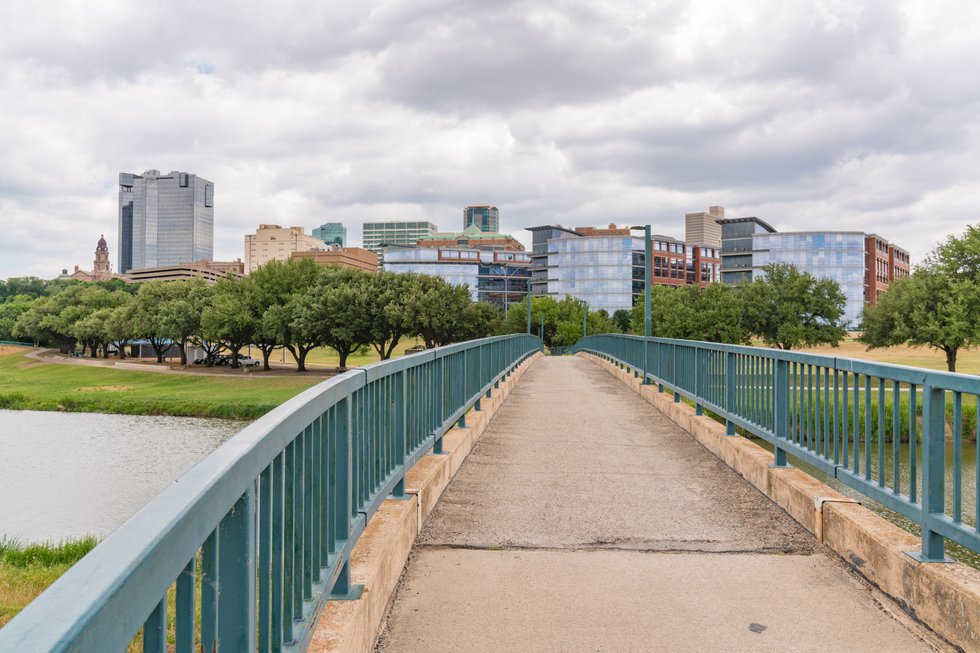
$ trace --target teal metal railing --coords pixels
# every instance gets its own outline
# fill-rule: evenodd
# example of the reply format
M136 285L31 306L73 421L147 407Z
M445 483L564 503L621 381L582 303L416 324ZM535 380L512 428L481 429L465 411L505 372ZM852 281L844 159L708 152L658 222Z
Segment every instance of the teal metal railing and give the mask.
M351 550L382 500L405 496L404 475L429 449L441 454L443 434L455 424L465 424L465 414L528 357L542 348L540 339L523 333L460 343L356 369L313 387L254 422L188 471L79 562L0 631L0 651L123 651L143 627L143 648L148 653L167 650L169 604L175 609L175 651L302 651L309 642L311 620L325 600L357 597L360 589L350 584L349 565Z
M785 466L788 452L921 526L923 549L914 556L925 561L944 561L946 539L977 553L980 549L980 455L964 464L963 439L980 434L980 377L857 360L752 347L622 335L594 335L578 341L575 351L587 351L632 370L639 377L672 391L675 403L684 397L694 402L697 415L707 409L726 421L728 435L735 435L737 427L770 443L775 449L775 466ZM973 496L964 495L964 477L973 481Z

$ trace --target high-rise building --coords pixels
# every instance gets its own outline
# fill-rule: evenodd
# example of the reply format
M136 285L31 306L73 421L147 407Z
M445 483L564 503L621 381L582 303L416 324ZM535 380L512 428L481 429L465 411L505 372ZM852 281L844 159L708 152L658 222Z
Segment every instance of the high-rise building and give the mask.
M561 299L568 296L586 301L591 310L606 309L610 314L616 310L632 308L635 298L643 292L644 274L643 264L645 253L642 237L632 236L629 229L611 226L603 229L584 228L569 229L556 224L527 228L532 232L531 275L532 296L551 296Z
M837 282L846 298L844 319L850 322L851 327L858 326L864 306L874 304L890 283L909 275L909 257L905 250L889 243L879 236L858 231L833 231L777 232L769 225L754 217L722 220L722 281L726 283L747 282L764 275L763 268L770 263L787 263L818 278L832 279Z
M496 304L506 311L511 305L525 301L528 288L530 258L527 253L508 250L480 250L461 247L424 247L390 246L385 248L384 270L397 273L418 273L441 277L451 284L467 286L474 301L486 301Z
M433 223L424 221L380 221L363 223L362 238L362 244L364 248L376 253L379 258L379 269L383 269L383 252L382 245L415 245L419 238L435 234L438 230Z
M213 258L214 187L213 183L194 174L176 171L164 175L157 170L149 170L141 174L119 173L119 273L125 273L131 269L145 268Z
M472 225L474 225L482 231L487 232L499 232L499 211L497 207L486 205L475 206L466 206L463 211L464 215L463 226L464 230Z
M347 230L343 223L332 222L330 223L325 223L318 227L313 229L313 236L320 239L327 245L338 245L345 248L347 244Z
M685 214L685 242L694 245L703 245L717 249L721 247L721 226L718 221L724 218L724 208L720 206L710 206L708 212L697 212Z
M255 234L246 234L244 245L244 263L245 273L249 274L268 261L274 260L287 261L293 252L301 252L326 248L321 239L305 234L303 227L284 227L273 224L260 224Z

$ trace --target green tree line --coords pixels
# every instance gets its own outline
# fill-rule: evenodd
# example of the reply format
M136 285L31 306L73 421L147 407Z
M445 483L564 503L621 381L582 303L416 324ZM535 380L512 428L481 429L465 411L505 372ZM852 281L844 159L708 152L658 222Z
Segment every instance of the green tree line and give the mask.
M289 350L299 371L305 371L308 352L322 345L336 349L343 369L350 354L369 345L375 349L382 360L389 359L403 338L420 338L428 348L499 333L504 315L495 305L472 301L469 289L428 275L383 273L377 274L317 264L310 260L271 261L245 278L225 277L210 287L200 280L150 282L131 287L121 283L35 283L17 279L8 280L0 291L15 288L0 303L0 339L19 338L55 346L66 354L79 346L94 357L115 349L123 355L126 344L139 340L150 342L160 363L173 342L180 350L182 364L187 364L188 347L197 346L210 358L227 351L236 367L241 350L250 344L261 351L265 370L275 349Z

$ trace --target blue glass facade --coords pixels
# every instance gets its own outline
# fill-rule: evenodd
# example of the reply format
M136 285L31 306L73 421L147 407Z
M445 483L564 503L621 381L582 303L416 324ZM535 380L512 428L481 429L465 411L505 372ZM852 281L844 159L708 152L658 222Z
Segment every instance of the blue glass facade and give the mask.
M385 252L383 270L398 273L416 273L437 276L454 285L462 285L468 288L474 301L486 301L496 304L505 310L512 304L525 301L530 279L529 265L530 259L527 253L507 251L485 251L465 249L416 248L390 248Z
M318 227L312 230L313 237L318 238L328 245L338 245L342 247L347 247L347 231L345 226L341 223L325 223Z
M801 232L797 233L776 233L756 234L753 239L752 264L753 274L759 275L762 267L772 262L788 263L816 277L833 279L839 284L847 299L845 318L854 326L858 324L865 301L865 234L861 232Z
M141 174L119 173L119 212L120 274L135 269L177 264L213 258L213 183L196 175L177 171L166 174L151 170Z
M490 233L495 233L499 231L499 211L497 207L484 205L485 206L469 206L464 209L464 217L463 226L464 230L469 226L474 225L482 231Z
M636 296L642 293L644 248L642 239L629 236L584 236L563 230L553 230L553 238L539 245L547 248L547 263L543 266L536 262L533 274L544 274L547 278L543 285L538 285L539 279L535 278L536 294L549 294L559 299L569 296L586 301L593 310L605 309L610 314L616 310L632 308ZM533 254L538 254L539 243L535 241ZM535 236L550 233L547 231L535 231ZM542 293L536 288L546 288Z

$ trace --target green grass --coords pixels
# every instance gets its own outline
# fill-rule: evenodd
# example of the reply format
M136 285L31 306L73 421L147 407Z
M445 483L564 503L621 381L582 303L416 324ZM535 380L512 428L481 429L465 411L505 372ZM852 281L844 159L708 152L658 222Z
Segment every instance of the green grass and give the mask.
M63 541L59 543L43 543L24 546L10 540L0 539L0 628L4 625L98 543L97 537L86 537L81 539Z
M41 362L24 356L30 349L6 347L0 353L0 408L15 409L113 413L120 414L192 416L240 419L255 419L288 399L317 383L319 379L302 376L207 376L177 375Z
M869 360L877 362L946 371L947 367L944 352L923 346L914 347L905 345L893 347L869 350L865 345L849 337L837 347L824 346L800 349L801 352L831 356ZM980 348L973 348L958 352L957 373L980 374Z
M339 365L339 358L335 350L327 347L312 350L307 359L307 363L315 365L335 366ZM381 361L380 357L373 347L368 346L348 358L348 367L361 366ZM406 349L422 344L422 341L414 338L403 338L395 349L392 356L394 358L404 355ZM281 356L278 352L271 357L273 361L281 361ZM291 357L287 352L286 357L287 364L293 361Z

